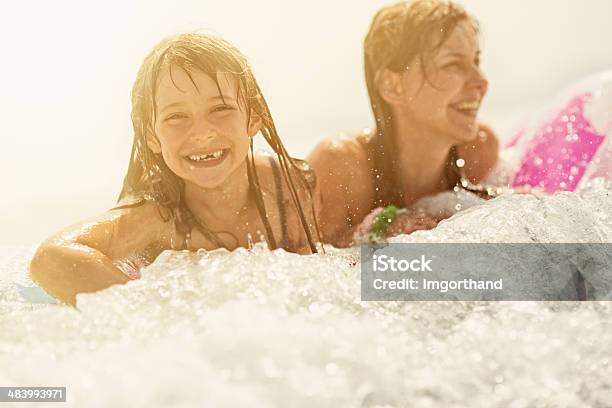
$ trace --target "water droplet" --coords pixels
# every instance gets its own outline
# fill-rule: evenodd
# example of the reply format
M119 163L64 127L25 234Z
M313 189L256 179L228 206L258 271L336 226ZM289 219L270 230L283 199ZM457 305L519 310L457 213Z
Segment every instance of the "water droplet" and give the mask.
M459 168L461 168L465 166L465 160L460 158L456 160L456 166Z
M459 203L455 205L455 209L456 211L460 211L462 207L463 206Z

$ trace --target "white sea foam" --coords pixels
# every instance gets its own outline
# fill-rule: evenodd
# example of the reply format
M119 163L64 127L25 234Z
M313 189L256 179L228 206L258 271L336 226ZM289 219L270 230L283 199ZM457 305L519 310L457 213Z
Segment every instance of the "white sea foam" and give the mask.
M232 407L237 406L260 407L413 407L468 406L473 407L608 406L612 398L612 304L604 302L502 302L360 302L359 256L358 249L338 250L329 248L325 255L300 256L280 251L269 252L257 246L251 252L243 250L202 253L165 252L143 272L143 279L95 294L79 295L79 312L63 306L29 304L21 301L13 282L24 280L25 269L33 248L10 249L0 264L0 386L67 386L68 407ZM523 195L501 197L459 213L432 230L394 238L400 242L612 242L612 188L603 181L580 193L565 193L542 197Z

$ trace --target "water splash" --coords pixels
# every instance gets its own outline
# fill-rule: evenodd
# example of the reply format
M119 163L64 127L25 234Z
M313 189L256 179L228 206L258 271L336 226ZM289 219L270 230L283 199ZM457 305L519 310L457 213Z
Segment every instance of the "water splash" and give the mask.
M360 302L358 249L328 249L324 255L301 256L278 250L269 252L260 242L249 249L164 253L142 272L142 279L95 294L78 295L79 312L67 307L25 304L10 283L23 278L30 248L2 261L0 288L0 362L0 385L67 385L69 407L245 406L254 407L286 406L289 401L295 407L454 406L495 407L520 406L606 406L612 398L612 363L609 352L612 341L612 304L603 302L500 302ZM585 187L580 193L560 193L553 196L514 195L499 197L485 204L477 203L440 224L438 228L395 238L404 242L612 242L612 183L599 179Z

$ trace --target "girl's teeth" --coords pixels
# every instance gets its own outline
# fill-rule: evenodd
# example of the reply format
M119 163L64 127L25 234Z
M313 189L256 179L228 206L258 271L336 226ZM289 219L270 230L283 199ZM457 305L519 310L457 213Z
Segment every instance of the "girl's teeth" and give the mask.
M211 160L220 158L223 154L223 150L219 150L210 154L200 155L193 155L189 156L189 159L193 161Z

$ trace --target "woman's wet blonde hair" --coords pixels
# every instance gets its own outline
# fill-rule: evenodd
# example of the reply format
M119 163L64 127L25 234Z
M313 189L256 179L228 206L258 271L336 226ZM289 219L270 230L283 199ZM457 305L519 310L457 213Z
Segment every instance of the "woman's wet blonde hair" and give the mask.
M161 154L155 154L148 148L147 139L154 137L154 125L156 118L156 93L160 78L165 69L183 69L191 79L191 72L202 71L214 80L221 96L217 74L227 74L237 82L237 99L246 109L248 122L252 112L260 117L262 122L260 132L277 156L280 167L310 246L312 253L316 252L315 242L303 204L310 212L318 239L313 199L314 175L302 162L291 159L281 141L274 124L270 111L244 55L228 42L219 37L196 33L177 35L164 40L154 47L146 57L138 73L132 91L132 119L134 136L128 169L116 208L124 208L140 205L149 199L160 205L160 215L166 220L172 218L181 232L189 232L192 225L218 246L224 246L219 238L196 218L185 205L183 198L184 182L167 167ZM249 185L265 228L267 242L272 249L278 247L266 211L255 163L252 140L247 159ZM310 198L310 203L300 203L297 189L303 189Z
M394 153L398 150L394 146L395 140L391 108L379 93L378 80L382 71L386 69L398 73L403 72L417 59L421 66L430 58L449 37L459 22L468 21L478 34L479 26L476 20L459 5L449 1L433 0L414 0L400 2L380 9L374 17L364 43L364 62L366 82L372 110L375 118L376 130L373 141L375 170L379 187L376 191L376 205L387 205L389 198L393 196L391 189L395 184L394 176L398 160ZM424 70L425 80L429 81Z

